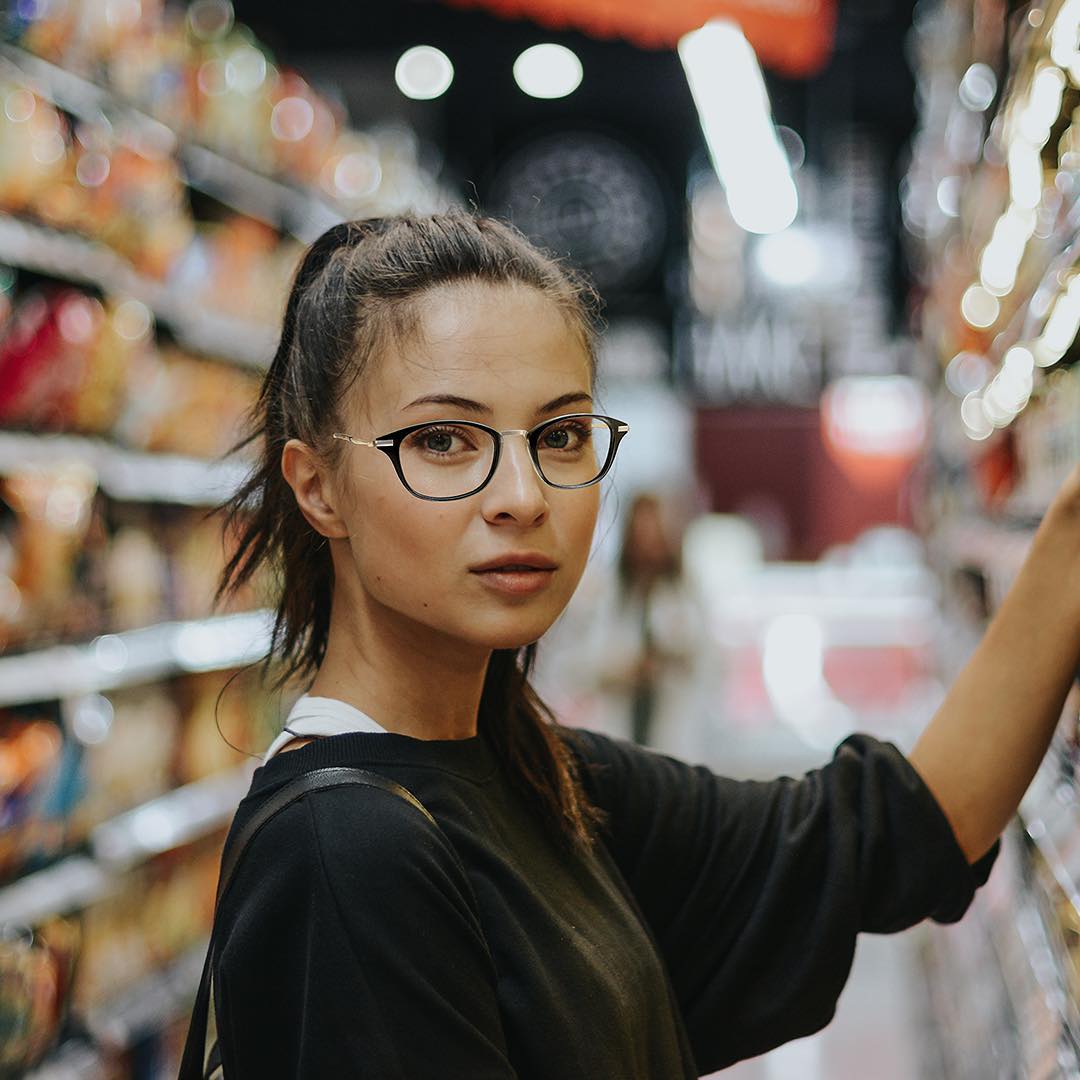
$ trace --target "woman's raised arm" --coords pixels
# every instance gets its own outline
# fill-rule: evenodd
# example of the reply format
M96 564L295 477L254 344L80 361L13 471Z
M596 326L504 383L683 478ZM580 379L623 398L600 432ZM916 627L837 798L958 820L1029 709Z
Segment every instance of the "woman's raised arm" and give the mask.
M1080 466L1063 485L1039 527L1026 561L976 650L955 681L942 704L908 756L941 805L965 854L972 863L986 852L1014 814L1047 749L1080 660Z

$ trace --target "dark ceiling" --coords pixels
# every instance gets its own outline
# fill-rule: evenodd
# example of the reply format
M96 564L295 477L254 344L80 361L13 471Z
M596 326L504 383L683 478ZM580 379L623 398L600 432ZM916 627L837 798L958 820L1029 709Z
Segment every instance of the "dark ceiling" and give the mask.
M703 160L703 141L683 72L673 50L642 50L618 40L597 40L575 32L554 32L527 21L502 19L476 11L461 11L430 0L343 4L326 0L234 0L238 18L247 23L285 65L294 65L317 84L337 89L358 127L401 116L442 149L450 178L464 196L485 203L495 168L515 146L553 131L584 130L611 135L649 160L661 181L670 214L669 251L685 250L682 203L689 163ZM886 229L895 249L894 282L898 306L904 291L904 271L896 239L896 182L915 119L913 79L905 58L905 40L912 16L913 0L841 0L835 52L826 70L808 81L768 77L775 119L799 132L805 139L809 164L822 164L834 135L857 124L875 132L886 155ZM539 41L555 41L570 46L582 59L585 79L574 94L560 101L538 101L520 93L512 81L511 66L519 51ZM421 43L441 47L455 63L455 81L444 97L432 102L409 102L393 86L393 65L404 48ZM664 294L662 265L655 276L640 285L637 297Z

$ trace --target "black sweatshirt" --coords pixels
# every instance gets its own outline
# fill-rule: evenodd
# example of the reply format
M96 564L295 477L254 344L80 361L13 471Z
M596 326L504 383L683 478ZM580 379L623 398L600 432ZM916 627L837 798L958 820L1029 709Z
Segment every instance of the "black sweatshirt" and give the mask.
M926 919L958 920L989 873L998 845L970 868L938 804L900 751L864 735L843 742L830 763L800 780L733 781L617 740L580 731L566 736L583 762L586 789L610 819L591 855L560 846L504 773L485 739L423 741L396 734L348 734L321 739L259 767L234 822L234 831L277 788L302 772L327 765L371 768L409 788L435 816L438 828L407 802L380 789L352 786L308 794L273 819L244 855L221 911L215 996L225 1075L233 1080L287 1077L407 1080L676 1080L710 1072L825 1026L846 980L858 931L892 932Z

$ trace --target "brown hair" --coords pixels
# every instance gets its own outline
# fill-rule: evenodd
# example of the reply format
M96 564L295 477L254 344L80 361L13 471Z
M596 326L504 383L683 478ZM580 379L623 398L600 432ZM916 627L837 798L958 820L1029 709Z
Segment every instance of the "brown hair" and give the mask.
M328 230L308 248L298 267L286 305L279 345L250 416L247 432L235 451L261 439L257 463L239 490L219 508L225 512L225 528L238 538L214 596L216 604L245 584L264 565L276 572L277 602L270 648L263 671L278 657L284 666L272 685L277 690L292 678L314 677L326 651L335 575L327 543L304 518L279 466L283 447L293 437L318 450L331 467L338 463L342 444L329 437L342 424L336 406L391 334L397 339L415 332L419 315L415 301L431 288L448 283L517 283L533 287L558 304L582 338L594 377L599 301L588 283L540 251L510 225L457 210L428 216L406 215L341 223ZM528 682L536 644L493 652L486 674L478 720L504 766L558 834L588 844L601 817L582 789L575 759L553 717Z

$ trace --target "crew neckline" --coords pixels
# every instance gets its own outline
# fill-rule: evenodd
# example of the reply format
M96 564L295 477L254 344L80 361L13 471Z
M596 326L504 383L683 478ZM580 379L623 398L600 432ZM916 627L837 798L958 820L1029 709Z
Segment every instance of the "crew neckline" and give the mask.
M296 700L284 722L281 733L275 737L263 755L261 763L266 764L294 739L303 738L321 738L354 732L387 733L386 729L365 712L340 699L304 693Z
M335 714L342 717L352 716L364 729L317 736L305 745L286 753L277 753L268 759L264 756L260 765L253 772L251 794L307 772L323 767L379 767L385 764L439 769L476 782L487 781L497 769L497 758L490 743L482 731L473 736L460 739L424 739L386 730L360 710L336 699L325 699ZM301 706L307 708L314 702L319 703L319 696L303 695L289 712L292 719Z

